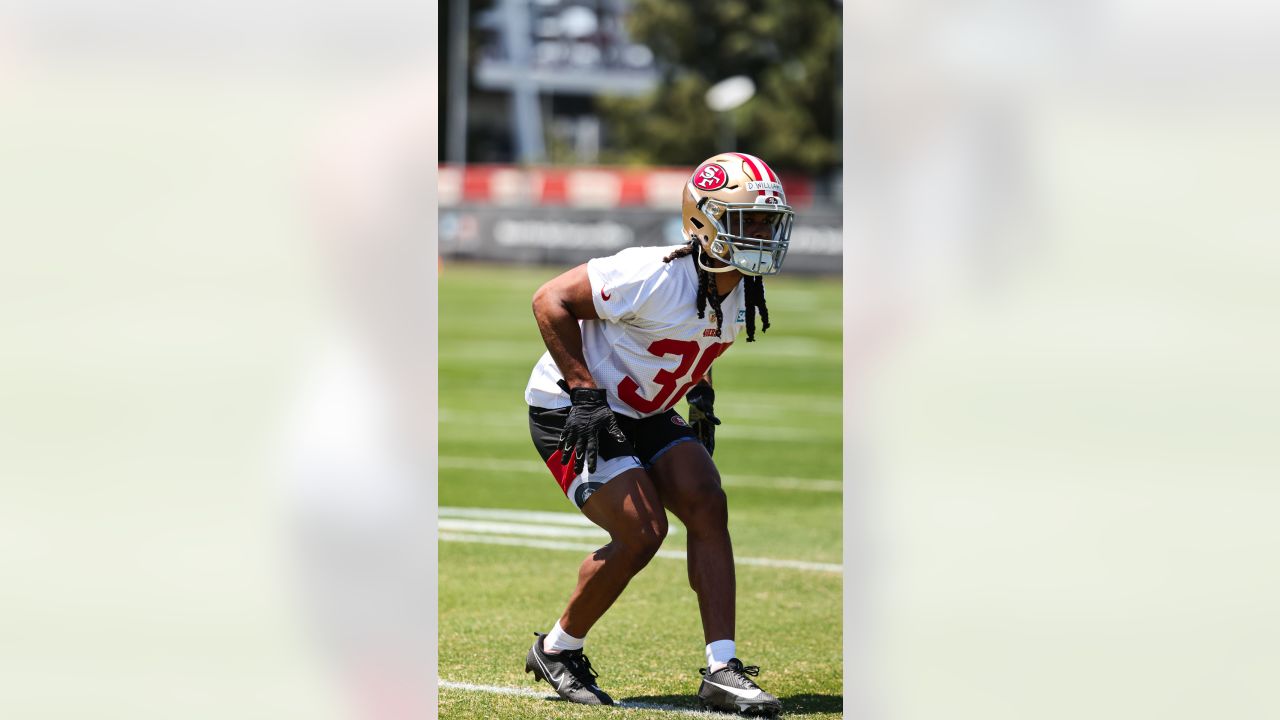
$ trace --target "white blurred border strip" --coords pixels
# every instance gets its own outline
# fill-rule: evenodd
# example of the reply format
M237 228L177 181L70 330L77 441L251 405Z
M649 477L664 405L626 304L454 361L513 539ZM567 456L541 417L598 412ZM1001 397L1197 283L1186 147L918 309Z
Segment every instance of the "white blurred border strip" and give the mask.
M776 477L751 475L728 474L722 476L722 483L728 487L737 487L838 493L842 493L842 483L837 480L780 476ZM508 472L542 473L547 472L546 466L534 461L494 459L490 458L474 458L455 456L441 456L438 460L440 469L459 469Z
M504 537L493 535L475 535L442 531L439 535L440 542L457 542L489 544L552 550L558 550L580 552L591 552L598 549L596 545L548 540ZM768 558L735 557L735 564L843 574L843 566L839 564ZM656 556L660 558L678 560L687 560L686 552L659 550Z

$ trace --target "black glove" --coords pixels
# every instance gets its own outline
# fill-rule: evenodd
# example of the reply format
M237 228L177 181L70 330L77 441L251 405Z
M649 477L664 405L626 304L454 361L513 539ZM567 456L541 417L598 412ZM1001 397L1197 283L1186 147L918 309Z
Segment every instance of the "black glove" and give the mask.
M608 433L619 442L626 442L626 437L620 428L607 402L606 391L602 389L584 388L569 389L561 380L560 385L569 393L572 406L560 439L561 465L567 465L574 458L574 472L579 476L582 472L584 461L589 472L595 472L599 443L598 434L603 431Z
M721 421L713 413L715 394L711 386L706 383L699 383L688 392L686 398L689 404L688 420L698 439L706 448L709 454L713 454L715 442L715 426L720 425Z

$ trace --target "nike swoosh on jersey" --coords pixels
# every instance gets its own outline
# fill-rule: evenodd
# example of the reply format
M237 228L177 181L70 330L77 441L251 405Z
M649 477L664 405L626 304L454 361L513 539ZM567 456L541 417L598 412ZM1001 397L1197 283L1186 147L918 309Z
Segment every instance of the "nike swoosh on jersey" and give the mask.
M762 691L759 689L749 690L745 690L724 685L708 680L704 679L704 682L715 686L727 691L744 699L752 699L758 696Z
M601 287L600 295L605 302L611 299L611 294L606 294L605 289Z

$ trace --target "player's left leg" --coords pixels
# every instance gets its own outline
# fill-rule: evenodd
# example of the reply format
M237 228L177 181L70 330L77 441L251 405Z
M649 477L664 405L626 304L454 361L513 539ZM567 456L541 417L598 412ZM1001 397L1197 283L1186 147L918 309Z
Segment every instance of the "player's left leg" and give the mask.
M710 456L702 445L696 442L682 442L666 450L652 463L650 474L664 504L687 528L688 582L698 597L705 642L734 638L736 584L732 546L727 524L727 499L721 487L720 476Z
M727 498L721 487L720 476L706 449L698 442L680 442L667 448L651 462L650 475L666 507L686 526L689 582L698 597L707 651L708 668L701 670L703 677L698 694L705 707L748 715L775 716L782 710L780 700L759 688L750 677L758 674L758 667L744 665L735 655L736 581L731 540L728 529Z

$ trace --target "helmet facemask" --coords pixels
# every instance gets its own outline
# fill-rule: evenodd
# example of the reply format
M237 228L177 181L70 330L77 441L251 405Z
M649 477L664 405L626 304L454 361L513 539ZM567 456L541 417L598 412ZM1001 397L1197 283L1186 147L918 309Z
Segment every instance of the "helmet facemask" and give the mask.
M710 197L703 197L696 203L700 214L708 220L715 232L702 235L705 241L700 243L704 252L697 255L698 266L709 272L725 272L735 270L750 276L772 275L780 271L788 248L794 213L790 206L779 204L723 202ZM720 260L724 266L712 266L703 262L704 255ZM760 237L762 229L768 232L769 238Z

